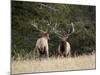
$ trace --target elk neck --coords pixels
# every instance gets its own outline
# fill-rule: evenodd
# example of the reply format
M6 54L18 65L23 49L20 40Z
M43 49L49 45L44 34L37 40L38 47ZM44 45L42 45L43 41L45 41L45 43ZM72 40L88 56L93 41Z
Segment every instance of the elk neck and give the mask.
M62 37L61 40L63 42L67 42L67 38L66 37Z

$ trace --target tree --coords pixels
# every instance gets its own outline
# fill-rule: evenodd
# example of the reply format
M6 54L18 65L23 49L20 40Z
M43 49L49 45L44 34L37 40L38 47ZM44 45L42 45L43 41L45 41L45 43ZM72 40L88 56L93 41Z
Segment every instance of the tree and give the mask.
M11 5L12 10L11 11L12 17L11 22L12 20L11 30L12 28L12 57L15 56L17 57L19 53L19 55L23 56L21 57L25 57L25 53L26 54L32 53L35 46L36 41L39 36L40 38L40 32L35 29L31 24L32 20L33 22L35 21L38 25L42 25L43 27L43 29L50 29L47 25L49 22L50 24L50 26L53 27L56 22L59 25L58 28L59 31L63 31L69 32L71 29L70 25L67 25L73 22L75 26L75 33L73 33L68 40L71 44L72 50L76 51L73 53L76 54L82 54L86 53L87 54L92 52L95 51L95 47L96 41L95 43L96 36L95 29L96 31L95 14L95 6L89 6L79 5L61 4L52 3L32 2L14 1L12 1L12 7ZM53 55L57 55L56 53L59 41L59 39L54 33L50 33L50 36L51 40L49 41L50 53L51 57Z

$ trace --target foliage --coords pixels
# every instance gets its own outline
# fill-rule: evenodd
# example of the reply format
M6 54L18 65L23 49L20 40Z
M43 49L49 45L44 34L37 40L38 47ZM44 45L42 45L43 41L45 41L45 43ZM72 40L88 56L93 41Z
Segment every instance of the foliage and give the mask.
M69 24L72 22L74 23L75 31L70 37L68 40L70 42L73 54L88 54L96 50L95 48L96 42L96 32L95 15L95 6L89 6L79 5L61 4L48 3L30 2L16 1L12 1L12 7L11 5L12 10L11 11L12 17L11 21L12 21L11 29L12 29L12 49L12 57L17 57L19 53L19 55L25 55L31 52L33 52L35 45L36 41L40 36L41 33L34 28L31 24L32 21L34 21L39 25L41 26L42 25L44 30L47 29L50 31L50 29L47 25L48 22L52 22L51 23L52 28L56 22L57 23L59 24L58 30L62 31L66 31L67 33L70 29L71 31L71 26L67 24ZM50 37L51 39L49 41L49 46L50 56L55 55L57 55L57 48L59 44L59 40L60 40L54 33L50 33Z

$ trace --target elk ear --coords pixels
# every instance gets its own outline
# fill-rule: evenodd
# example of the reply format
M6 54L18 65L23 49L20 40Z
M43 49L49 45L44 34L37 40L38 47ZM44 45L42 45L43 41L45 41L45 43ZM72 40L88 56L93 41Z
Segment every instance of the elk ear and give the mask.
M68 37L68 35L66 38L67 41Z
M50 33L46 32L46 36L47 35Z

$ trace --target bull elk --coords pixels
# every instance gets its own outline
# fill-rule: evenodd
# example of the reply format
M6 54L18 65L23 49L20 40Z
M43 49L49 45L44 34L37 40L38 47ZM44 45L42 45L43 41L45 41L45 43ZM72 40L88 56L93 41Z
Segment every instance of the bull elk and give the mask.
M48 42L49 36L49 32L48 34L47 30L43 31L42 26L41 24L41 27L37 27L39 26L35 23L32 23L32 25L34 28L42 33L40 38L38 38L35 46L35 51L36 49L38 53L39 51L39 55L40 57L43 56L47 56L48 58L49 54Z
M64 56L64 57L72 55L71 54L71 48L70 44L67 40L70 35L75 31L74 28L73 23L71 23L73 29L72 32L68 33L64 31L62 32L63 31L58 31L57 28L57 22L54 26L53 30L56 35L60 38L60 42L58 48L58 52L60 56Z

